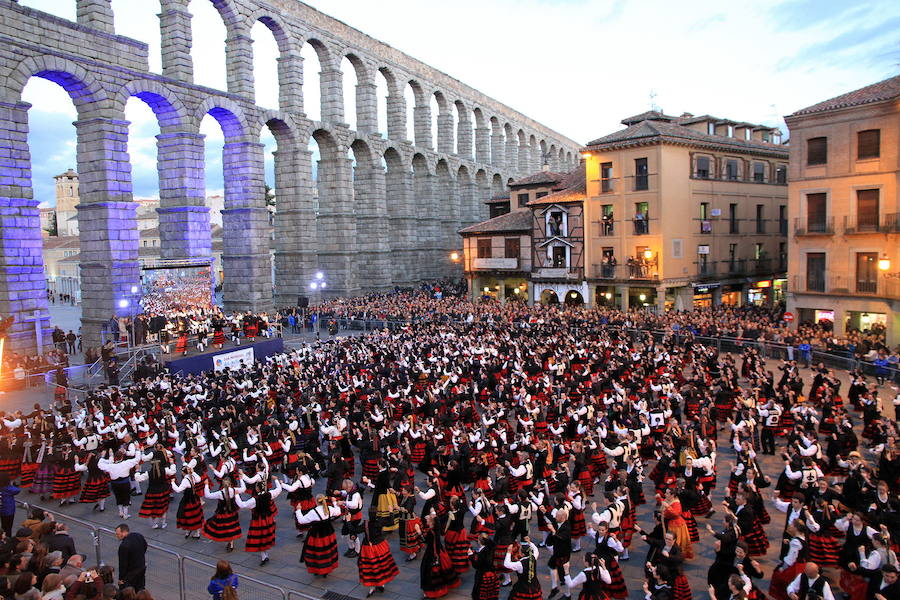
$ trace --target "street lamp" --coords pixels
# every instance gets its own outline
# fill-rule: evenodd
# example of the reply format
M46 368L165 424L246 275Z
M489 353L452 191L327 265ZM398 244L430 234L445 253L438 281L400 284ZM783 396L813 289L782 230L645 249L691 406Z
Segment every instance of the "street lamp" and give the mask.
M896 272L888 272L891 268L891 259L886 255L888 254L883 254L881 258L877 262L878 269L884 274L885 278L900 278L900 271Z
M315 274L314 279L309 285L311 290L320 292L326 289L327 283L324 279L324 273L320 271ZM319 320L320 314L319 309L320 303L316 303L315 308L315 324L316 338L319 338L320 325Z
M458 252L456 251L452 251L449 256L451 261L455 263L459 262L460 256Z

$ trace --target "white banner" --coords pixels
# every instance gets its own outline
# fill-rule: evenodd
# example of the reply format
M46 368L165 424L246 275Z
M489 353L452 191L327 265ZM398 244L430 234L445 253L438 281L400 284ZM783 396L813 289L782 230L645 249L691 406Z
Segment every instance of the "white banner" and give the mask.
M213 365L215 371L220 371L226 368L233 369L238 369L242 360L245 366L250 366L254 361L254 349L251 347L230 352L217 355L213 357Z

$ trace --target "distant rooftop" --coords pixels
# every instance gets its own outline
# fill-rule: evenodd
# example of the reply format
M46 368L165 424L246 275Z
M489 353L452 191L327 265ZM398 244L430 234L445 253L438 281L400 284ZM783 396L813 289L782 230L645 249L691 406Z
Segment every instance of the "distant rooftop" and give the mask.
M799 110L788 116L798 116L858 106L900 98L900 76L896 76L838 96Z

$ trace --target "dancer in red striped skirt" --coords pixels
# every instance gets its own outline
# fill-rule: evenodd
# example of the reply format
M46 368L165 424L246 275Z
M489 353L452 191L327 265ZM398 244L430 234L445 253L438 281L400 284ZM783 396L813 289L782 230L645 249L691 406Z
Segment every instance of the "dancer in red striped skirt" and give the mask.
M81 488L81 476L79 472L75 470L75 464L76 460L75 456L67 446L67 448L57 462L57 468L53 477L52 492L54 499L60 500L60 506L70 503L75 503L80 492Z
M359 578L360 584L369 588L367 597L372 596L376 591L383 593L386 585L398 575L399 571L391 553L390 547L384 537L383 530L383 519L375 515L364 523L365 538L362 544L358 560Z
M305 541L299 562L306 564L308 572L316 576L325 577L338 567L338 549L332 520L341 516L341 509L336 500L329 501L324 495L319 495L316 500L317 504L314 509L304 514L298 509L296 516L299 524L311 526Z
M276 526L275 522L276 508L274 501L282 491L281 483L278 479L274 479L274 488L269 491L267 481L263 478L256 486L254 496L247 500L246 507L252 509L252 516L245 547L246 552L260 552L260 567L269 562L269 556L267 551L275 545L276 537Z
M110 494L110 482L109 475L104 471L99 468L99 457L93 452L87 455L85 463L76 462L74 467L77 472L87 472L87 479L82 489L81 495L79 499L81 503L95 503L93 510L103 512L105 509L105 503Z
M196 474L190 466L186 465L182 467L183 477L180 483L171 482L171 486L174 492L183 494L178 506L176 516L176 528L185 531L185 538L192 537L196 539L200 539L200 532L204 523L204 516L199 496L196 491L197 487L201 482L200 476Z
M211 493L207 487L204 494L204 498L218 501L214 515L204 523L202 530L203 535L212 541L227 542L226 551L231 552L234 548L234 540L239 539L242 533L238 512L240 508L244 508L249 505L240 498L239 493L245 491L242 481L240 487L236 488L232 486L231 479L227 477L223 480L221 490Z
M151 466L150 471L135 473L135 480L139 482L149 479L148 489L145 495L139 511L139 517L151 520L153 529L165 529L167 525L166 515L171 501L171 486L169 482L175 473L176 467L169 459L165 450L160 445L153 451L153 457L150 462Z

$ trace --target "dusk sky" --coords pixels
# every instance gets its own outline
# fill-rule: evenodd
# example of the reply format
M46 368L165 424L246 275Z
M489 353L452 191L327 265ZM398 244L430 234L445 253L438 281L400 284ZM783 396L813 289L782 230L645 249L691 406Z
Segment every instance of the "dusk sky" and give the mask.
M312 0L311 5L431 65L581 143L621 128L620 119L656 106L672 114L691 112L785 127L781 117L803 107L896 74L900 71L900 3L877 0L859 4L838 0L757 1L752 3L570 0L459 0L453 4L407 0ZM34 105L29 114L35 197L45 202L53 198L52 176L75 166L75 111L66 94L54 84L34 78L26 88L24 99ZM225 89L224 28L209 0L192 0L195 72L200 83ZM131 99L126 117L133 123L130 143L135 197L158 196L155 138L158 129L153 115L140 100ZM150 43L150 69L159 73L158 0L113 0L118 33ZM253 30L258 102L271 106L276 95L275 44L269 31L259 23ZM221 193L221 132L210 117L202 130L207 136L207 193ZM318 118L317 64L306 45L306 104L309 117ZM20 0L22 4L74 20L75 0ZM353 94L345 92L348 116L353 114ZM356 82L351 71L345 76L345 90ZM270 154L267 181L272 184ZM384 87L379 92L382 114ZM263 139L274 150L274 139Z

